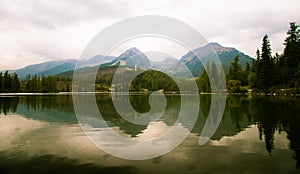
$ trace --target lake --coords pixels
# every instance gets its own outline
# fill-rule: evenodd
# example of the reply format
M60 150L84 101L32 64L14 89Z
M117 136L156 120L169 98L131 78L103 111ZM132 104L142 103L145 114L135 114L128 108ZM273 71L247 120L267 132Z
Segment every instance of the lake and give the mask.
M164 155L146 160L129 160L118 158L99 149L84 134L77 120L73 105L72 95L39 95L17 96L0 96L0 173L134 173L242 173L300 173L300 98L296 97L270 96L227 96L225 110L220 125L209 141L203 145L198 145L199 137L209 113L211 99L211 95L200 95L200 110L197 121L185 140L175 149ZM161 117L149 116L149 123L144 125L136 125L119 116L112 101L123 102L122 96L113 96L109 94L96 94L95 98L100 112L110 128L100 129L112 129L119 134L130 139L141 139L153 136L158 136L171 127L181 121L177 119L181 106L181 100L179 95L166 95L167 104L165 113ZM143 113L149 111L150 107L148 100L149 95L129 95L132 107L137 111ZM92 121L86 125L95 128L90 130L98 133L100 128ZM186 128L185 122L182 121L181 126ZM100 140L106 142L105 137ZM126 117L135 117L130 114ZM90 117L97 119L96 115Z

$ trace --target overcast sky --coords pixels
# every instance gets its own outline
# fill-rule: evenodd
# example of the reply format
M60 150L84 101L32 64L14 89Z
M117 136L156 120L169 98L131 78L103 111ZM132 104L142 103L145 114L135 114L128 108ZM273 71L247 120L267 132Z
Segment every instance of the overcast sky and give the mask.
M43 62L49 60L56 60L73 58L78 59L81 53L86 45L99 31L112 24L126 18L141 15L162 15L172 17L182 21L194 27L210 42L217 42L224 46L234 47L250 56L254 57L256 49L260 47L262 38L264 34L268 34L270 39L273 52L283 53L283 42L289 27L289 22L294 21L300 24L299 0L251 0L246 1L240 0L166 0L111 0L113 1L98 0L0 0L0 69L15 69L30 64ZM166 53L178 57L185 53L178 51ZM135 45L143 51L145 51L145 45Z

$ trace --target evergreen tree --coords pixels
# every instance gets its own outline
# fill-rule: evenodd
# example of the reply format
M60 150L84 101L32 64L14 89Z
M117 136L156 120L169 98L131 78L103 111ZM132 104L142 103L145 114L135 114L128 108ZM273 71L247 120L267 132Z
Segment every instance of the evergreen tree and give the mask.
M242 73L243 71L240 64L238 63L239 61L239 55L238 55L236 56L235 56L234 60L230 65L229 72L228 76L229 74L229 79L232 80L237 80L242 81Z
M271 48L269 39L267 35L266 34L263 38L262 50L261 57L257 64L257 82L256 86L260 89L267 91L274 83L274 63L271 54Z
M203 71L197 83L198 85L199 91L202 92L211 92L209 77L207 71L210 72L210 69L209 62L207 62L207 66L206 70Z
M31 84L31 77L29 73L26 77L26 81L25 79L26 85L26 90L25 88L26 92L32 92L31 89L32 89Z
M251 71L248 76L248 83L250 88L257 88L257 69L258 63L260 60L260 53L259 49L257 49L256 54L256 60L253 60L252 62L252 66Z
M46 91L46 78L43 74L41 81L41 92L45 93Z
M218 73L216 65L214 62L212 62L210 74L210 77L215 86L217 86L219 81Z
M248 86L249 85L248 81L248 77L251 71L251 68L249 63L247 61L245 71L243 73L243 77L241 82L242 84L242 86Z
M19 92L20 90L20 81L18 77L17 73L14 73L12 79L12 92Z
M257 49L256 54L256 62L259 62L261 58L260 52L259 49Z
M234 59L230 66L228 77L227 87L230 92L247 92L240 87L248 85L248 76L245 72L241 67L242 66L238 63L239 61L239 55L237 55ZM250 66L249 64L248 71L250 71ZM246 73L248 74L248 72Z
M7 70L4 74L3 80L4 82L3 81L4 86L4 90L2 91L7 92L11 92L12 88L11 78L9 73Z
M287 37L284 44L285 46L284 52L283 61L285 65L286 72L285 77L284 77L287 82L289 82L289 86L293 85L297 77L297 71L298 67L300 64L300 34L299 27L295 22L291 22L290 25L290 27L287 33Z
M38 92L37 87L37 77L38 76L34 75L31 80L32 85L31 88L32 86L31 91L35 93Z
M67 81L66 88L66 92L71 92L71 89L69 83Z

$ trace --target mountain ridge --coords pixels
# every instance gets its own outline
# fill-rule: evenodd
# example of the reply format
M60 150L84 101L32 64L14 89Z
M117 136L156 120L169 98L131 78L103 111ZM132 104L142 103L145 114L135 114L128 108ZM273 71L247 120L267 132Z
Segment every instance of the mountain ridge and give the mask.
M208 61L212 58L213 55L217 55L223 65L225 70L228 72L231 63L236 55L240 55L240 63L244 69L247 63L251 63L254 59L240 51L232 47L225 47L215 42L211 42L204 46L196 48L191 51L189 51L178 59L171 57L166 58L161 61L152 61L142 52L137 48L133 47L125 51L117 57L113 56L107 56L97 55L90 58L86 60L82 60L78 61L75 59L70 59L54 61L49 61L37 64L29 65L19 69L15 70L11 70L8 72L16 72L20 78L25 78L27 74L43 76L41 75L55 75L74 70L76 65L77 68L86 68L99 66L101 63L101 67L110 66L118 66L137 67L145 70L152 69L161 71L165 73L170 74L181 76L185 71L190 70L195 77L200 76L204 69L204 67L201 62ZM195 55L196 52L197 58Z

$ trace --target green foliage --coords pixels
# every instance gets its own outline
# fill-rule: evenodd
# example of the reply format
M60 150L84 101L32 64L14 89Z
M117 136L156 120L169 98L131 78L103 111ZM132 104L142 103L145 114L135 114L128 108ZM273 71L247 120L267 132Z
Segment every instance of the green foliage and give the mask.
M257 77L256 73L251 71L248 76L247 79L248 79L248 83L250 88L256 88L257 78Z
M198 86L198 90L201 92L211 92L211 88L209 78L207 71L210 72L209 61L207 64L206 70L203 71L199 79L196 80L197 86ZM216 71L215 69L214 71Z
M256 81L256 85L255 83L256 88L261 89L266 91L274 84L275 74L275 66L274 61L271 55L271 48L269 39L267 35L265 35L263 39L262 50L262 52L260 57L261 58L256 61L256 77L257 75Z
M212 62L210 76L211 77L213 82L216 83L219 81L218 73L216 65L214 62Z
M229 73L227 77L228 82L227 83L229 92L234 92L232 93L239 92L237 93L244 92L246 91L240 87L242 86L248 86L248 77L251 71L251 68L249 63L246 64L246 67L244 71L239 63L239 56L236 56L230 66Z
M151 70L149 70L138 75L132 82L130 86L130 90L133 91L144 91L142 90L155 91L161 90L168 91L179 91L179 90L175 82L167 75L159 71Z
M295 82L300 78L299 74L297 73L299 64L300 64L300 33L299 26L294 22L290 22L290 27L287 33L287 37L284 44L285 46L282 63L283 61L284 70L286 71L284 76L286 84L286 85L290 87L295 86Z
M241 87L242 82L238 80L229 80L228 85L228 91L232 93L246 93L247 91L245 88Z
M12 74L10 74L7 70L4 74L0 73L0 92L19 92L20 90L20 82L17 74L16 73Z
M239 60L239 56L236 56L230 66L229 72L228 76L229 74L229 79L232 79L241 81L242 77L241 78L242 70L241 66L242 65L238 64Z
M23 88L24 92L31 92L35 93L37 92L46 93L53 92L57 92L57 77L53 76L46 76L48 77L42 76L42 78L38 77L40 76L35 75L31 77L29 74L26 78L26 80L22 82L26 84L26 88L24 90Z
M276 53L274 57L271 56L271 48L269 40L266 34L263 39L262 50L261 55L257 49L257 60L253 63L253 67L251 72L248 77L250 87L260 91L269 92L278 92L277 88L278 89L284 89L287 91L298 91L299 87L300 77L300 33L299 26L294 22L290 22L290 28L287 33L287 37L284 44L285 45L284 52L282 55Z
M17 73L14 73L12 77L12 92L19 92L20 90L20 81L18 77Z

